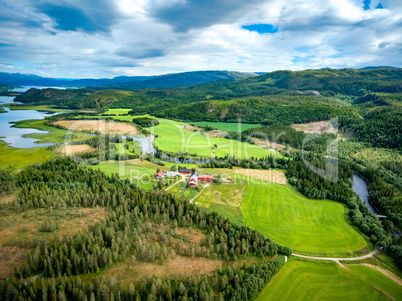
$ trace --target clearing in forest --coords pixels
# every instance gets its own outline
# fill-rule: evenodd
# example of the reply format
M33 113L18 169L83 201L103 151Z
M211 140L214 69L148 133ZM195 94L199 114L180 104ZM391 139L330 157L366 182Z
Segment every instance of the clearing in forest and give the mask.
M335 129L330 121L321 121L317 122L314 122L302 124L295 124L291 125L292 128L298 131L302 131L305 133L332 133L336 134L337 130Z

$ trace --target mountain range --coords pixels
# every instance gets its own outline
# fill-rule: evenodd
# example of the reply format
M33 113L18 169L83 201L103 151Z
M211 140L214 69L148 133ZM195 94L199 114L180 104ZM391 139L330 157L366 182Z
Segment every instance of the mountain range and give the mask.
M90 79L77 79L51 78L43 77L32 74L10 73L0 72L0 83L3 84L18 86L54 86L77 87L90 87L97 90L114 89L129 89L152 88L163 88L183 86L218 81L233 80L239 78L256 76L260 73L252 73L229 71L195 71L193 72L187 72L153 76L119 76L112 78Z

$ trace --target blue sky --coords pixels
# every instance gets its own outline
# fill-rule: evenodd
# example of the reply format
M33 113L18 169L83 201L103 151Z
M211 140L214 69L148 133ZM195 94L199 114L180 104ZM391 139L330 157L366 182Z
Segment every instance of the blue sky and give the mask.
M332 67L336 68L387 65L402 67L402 1L398 0L274 0L211 0L205 1L193 0L2 0L0 4L0 71L8 72L32 73L44 76L80 78L91 77L112 77L118 75L152 75L197 70L228 70L261 72L283 69L298 70L312 68Z

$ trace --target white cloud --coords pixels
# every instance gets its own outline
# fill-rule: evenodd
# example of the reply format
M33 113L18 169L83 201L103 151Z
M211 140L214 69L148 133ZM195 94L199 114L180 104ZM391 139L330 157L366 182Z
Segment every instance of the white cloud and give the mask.
M64 77L111 77L117 75L146 75L198 70L270 71L280 69L300 69L328 67L361 67L369 65L389 65L402 67L402 3L396 0L382 1L385 9L373 9L379 2L372 1L371 10L364 11L360 0L343 0L287 1L283 0L271 1L252 0L240 9L227 9L230 1L221 0L212 17L202 21L205 12L199 11L200 18L195 22L194 17L202 6L193 1L176 0L173 12L171 2L159 0L116 0L115 5L107 4L113 12L110 16L114 21L103 22L99 30L88 31L98 27L83 22L73 31L60 21L66 29L57 29L54 19L36 11L27 1L16 2L7 0L0 7L8 15L0 15L0 70L9 71L12 65L27 73L40 73L47 76ZM261 34L242 29L242 25L271 24L280 28L275 34ZM96 25L98 17L109 18L109 12L98 9L93 13L88 5L82 8L89 17L89 21ZM174 19L177 11L182 12L180 21ZM60 5L68 2L59 0Z

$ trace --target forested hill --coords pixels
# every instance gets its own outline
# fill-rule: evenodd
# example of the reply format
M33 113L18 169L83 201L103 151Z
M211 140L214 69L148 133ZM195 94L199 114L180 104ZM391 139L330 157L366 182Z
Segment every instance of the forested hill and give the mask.
M159 85L175 85L175 81L180 81L182 85L189 85L193 80L206 81L205 75L211 76L210 81L215 75L215 80L226 79L221 74L204 72L199 73L195 72L193 77L188 77L189 73L178 74L129 83L125 86L119 85L104 86L101 88L125 88L126 92L117 92L113 89L97 92L93 89L78 89L63 91L56 91L52 89L42 90L32 90L18 97L18 101L31 104L49 104L58 105L63 104L75 108L93 108L97 107L112 108L127 108L138 109L140 113L164 109L198 101L213 100L226 100L253 96L306 94L311 95L318 95L330 97L334 96L340 99L352 102L370 92L380 92L389 93L402 92L402 68L385 68L364 70L360 69L344 69L336 70L328 69L297 71L277 71L253 77L241 78L229 81L219 81L181 87L157 89L132 89L141 83L146 86ZM236 73L230 73L232 78L240 76Z
M239 78L258 76L254 73L249 73L229 71L195 71L193 72L188 72L173 74L169 74L158 76L152 76L147 78L133 77L132 80L121 83L105 83L102 85L92 85L89 87L97 90L116 89L128 90L132 89L151 88L164 88L185 86L219 81L233 80ZM75 85L72 81L71 85Z
M244 77L257 76L257 73L251 73L231 71L223 71L217 70L215 71L199 71L176 73L162 75L140 76L118 76L111 78L91 79L93 78L80 79L47 78L31 74L11 73L0 72L0 83L4 84L20 86L28 86L32 85L39 86L58 86L81 87L86 87L91 86L91 88L100 90L113 89L153 88L176 87L216 81L231 80Z

